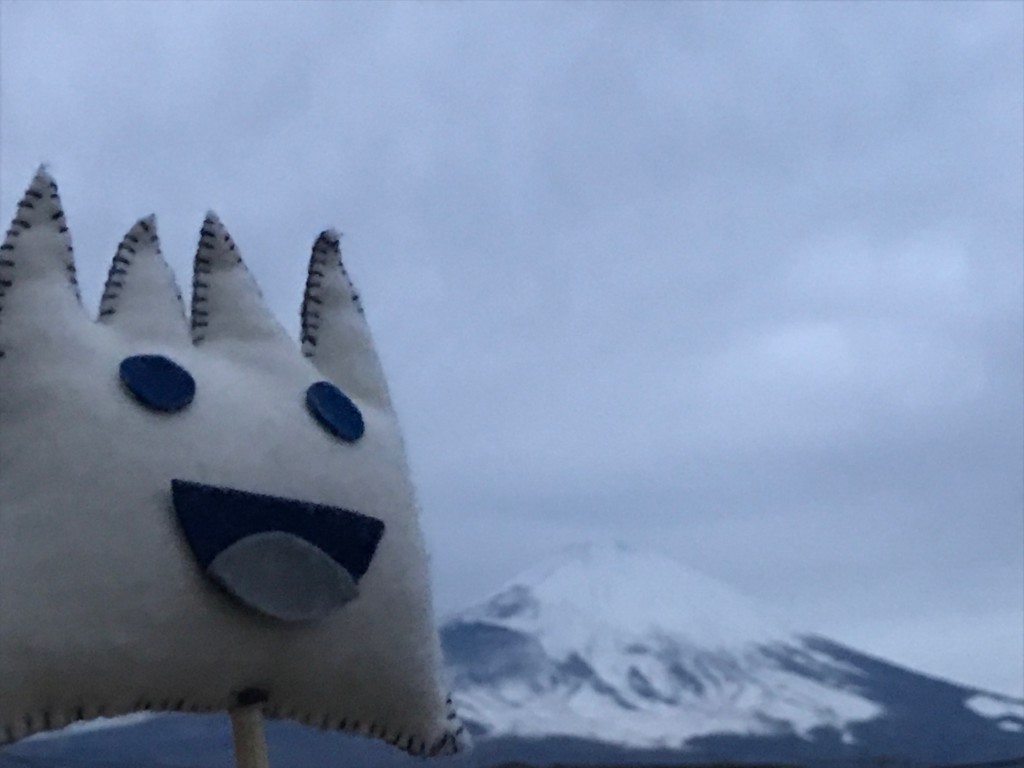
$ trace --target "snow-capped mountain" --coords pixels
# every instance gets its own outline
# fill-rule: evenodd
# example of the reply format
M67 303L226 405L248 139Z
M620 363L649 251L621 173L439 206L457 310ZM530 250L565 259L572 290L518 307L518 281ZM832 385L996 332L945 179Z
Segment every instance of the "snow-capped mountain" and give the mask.
M756 606L733 590L662 555L613 546L580 546L515 578L484 603L458 614L443 625L442 638L461 713L474 732L486 739L564 737L642 749L679 750L728 737L813 741L824 739L853 754L866 750L880 728L899 738L902 718L908 739L925 738L931 728L942 742L962 732L963 739L977 740L983 731L1024 753L1024 703L916 674L817 636L799 633L762 615ZM951 732L950 720L961 721Z

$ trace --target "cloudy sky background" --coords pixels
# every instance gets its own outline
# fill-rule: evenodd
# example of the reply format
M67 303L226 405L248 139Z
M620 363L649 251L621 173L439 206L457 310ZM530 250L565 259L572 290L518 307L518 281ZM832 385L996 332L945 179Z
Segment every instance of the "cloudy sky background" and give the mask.
M86 299L94 308L116 243L137 217L156 211L166 256L187 285L201 217L211 207L225 220L281 321L296 334L308 247L326 225L342 228L347 262L361 289L406 430L442 614L476 601L521 569L573 542L617 540L658 549L729 583L802 627L938 675L1012 694L1024 695L1024 288L1024 7L1020 4L656 4L4 3L0 7L0 203L8 218L39 162L47 161L62 188Z

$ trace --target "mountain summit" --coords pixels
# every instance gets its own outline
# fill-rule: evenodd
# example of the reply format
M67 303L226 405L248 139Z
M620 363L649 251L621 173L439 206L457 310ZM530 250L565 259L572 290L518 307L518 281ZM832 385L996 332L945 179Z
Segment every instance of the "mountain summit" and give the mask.
M479 607L468 609L461 617L497 622L504 626L543 635L545 647L550 651L569 650L601 633L632 637L654 633L670 635L692 646L707 648L731 648L753 641L789 636L789 632L779 623L764 617L755 604L733 589L659 553L639 551L622 544L572 546L567 551L520 574Z
M735 738L810 744L827 742L831 749L852 754L902 754L878 739L917 741L933 736L953 749L955 740L989 739L1009 745L1005 753L1024 752L1024 702L937 680L890 664L818 636L797 632L763 615L753 603L734 590L663 555L637 551L621 545L577 546L513 579L483 603L453 616L441 632L461 714L480 738L569 738L639 749L678 750ZM940 759L955 756L948 750L935 755Z

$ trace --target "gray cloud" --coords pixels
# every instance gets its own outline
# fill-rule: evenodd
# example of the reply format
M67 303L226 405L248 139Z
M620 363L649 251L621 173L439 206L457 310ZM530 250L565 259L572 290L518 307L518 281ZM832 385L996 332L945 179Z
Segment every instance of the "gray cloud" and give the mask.
M49 160L62 188L88 299L95 303L110 254L133 219L156 210L167 254L185 284L201 214L213 206L231 229L277 314L294 332L308 246L322 227L339 225L406 425L442 610L457 609L544 554L579 539L616 538L665 550L791 615L795 623L938 674L1018 694L1024 691L1024 433L1021 293L1024 233L1021 8L1012 4L888 5L646 5L164 4L6 3L0 9L0 203L10 212L38 161Z

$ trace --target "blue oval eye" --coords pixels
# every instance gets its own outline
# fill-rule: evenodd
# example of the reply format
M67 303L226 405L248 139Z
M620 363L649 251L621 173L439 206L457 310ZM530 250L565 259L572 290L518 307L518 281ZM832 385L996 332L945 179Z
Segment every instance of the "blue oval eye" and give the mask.
M364 434L364 423L359 409L338 387L326 381L320 381L309 386L306 392L306 405L313 417L328 431L346 442L355 442Z
M192 402L196 389L194 380L187 370L168 358L160 355L138 355L125 358L121 363L119 369L120 377L123 384L141 404L153 410L165 412L176 412L186 407Z

